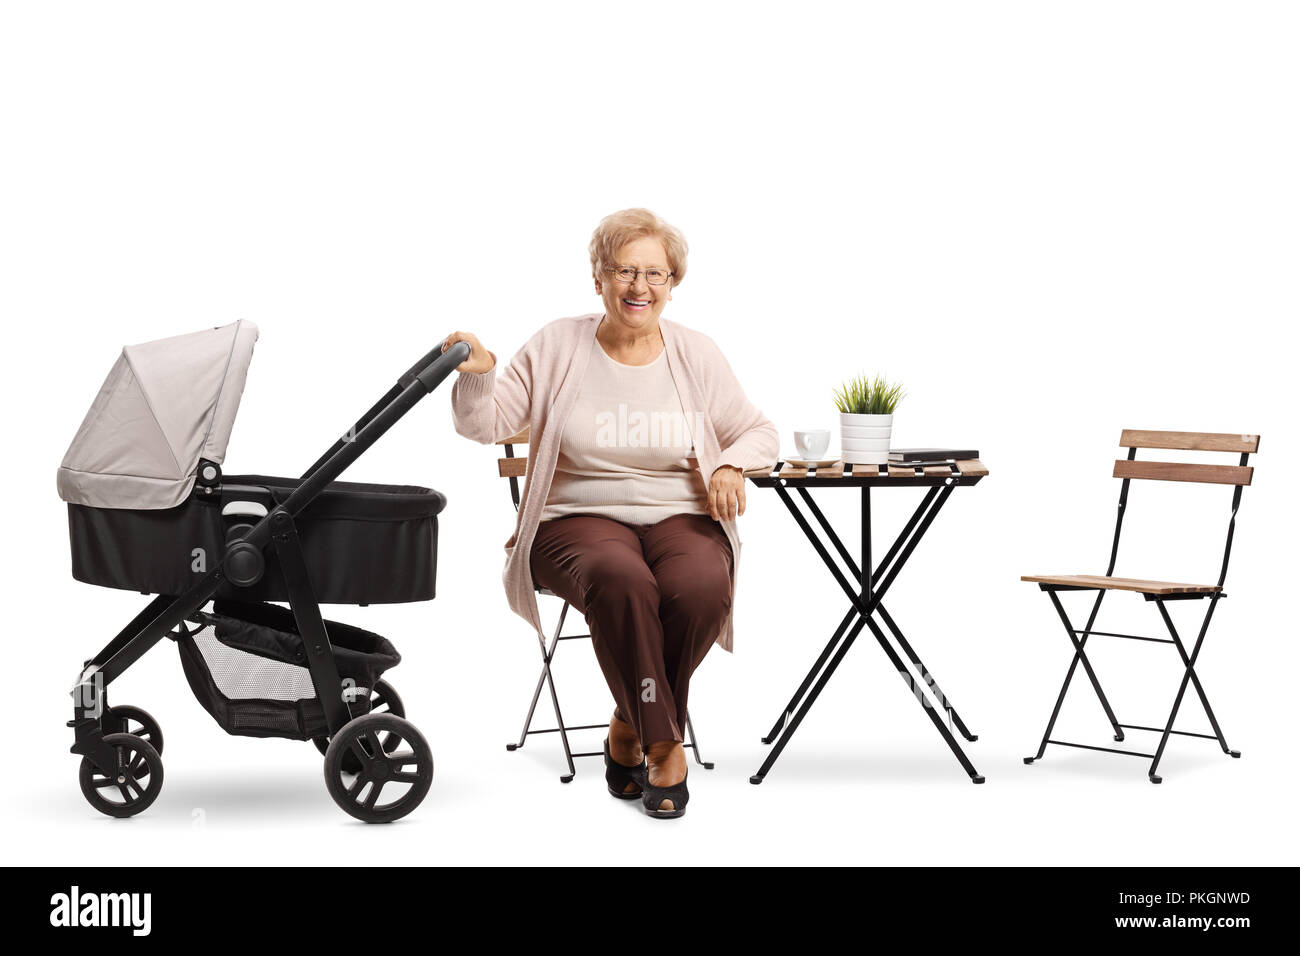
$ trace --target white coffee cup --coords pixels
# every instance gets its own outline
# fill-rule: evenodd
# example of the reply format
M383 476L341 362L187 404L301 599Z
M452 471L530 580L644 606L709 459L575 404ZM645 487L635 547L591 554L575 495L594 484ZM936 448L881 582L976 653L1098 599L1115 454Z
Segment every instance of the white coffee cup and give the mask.
M830 442L830 429L815 429L813 430L795 430L794 435L794 444L797 455L804 460L821 460L826 453Z

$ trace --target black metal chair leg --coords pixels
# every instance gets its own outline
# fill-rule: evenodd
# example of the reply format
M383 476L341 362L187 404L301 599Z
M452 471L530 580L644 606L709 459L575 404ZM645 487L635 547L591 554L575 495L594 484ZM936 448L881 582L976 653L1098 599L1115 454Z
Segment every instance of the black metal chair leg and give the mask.
M568 738L566 725L564 723L552 675L548 663L547 670L548 684L558 731L562 744L569 773L560 775L560 783L568 783L572 781L576 773L573 757Z
M571 782L576 773L573 757L561 711L550 665L558 645L569 605L565 602L549 646L539 641L542 654L543 666L536 685L518 742L506 744L506 749L512 752L523 747L531 732L531 725L543 686L548 687L556 720L556 731L560 736L567 766L569 772L560 776L561 783Z
M1226 742L1224 735L1210 706L1205 692L1194 669L1190 674L1192 684L1201 702L1213 730L1216 739L1224 753L1234 758L1239 758L1241 755L1239 751L1230 749Z
M1216 738L1224 752L1234 757L1240 757L1239 752L1232 751L1228 748L1197 679L1194 668L1218 600L1217 594L1212 596L1191 654L1188 655L1162 599L1156 598L1155 602L1168 629L1185 667L1183 678L1148 772L1149 780L1155 784L1161 783L1163 778L1157 774L1159 764L1170 736L1174 733L1173 727L1188 685L1194 681L1215 732Z
M1091 668L1082 649L1095 622L1106 591L1099 591L1088 618L1082 640L1077 639L1073 628L1053 591L1047 591L1064 623L1075 652L1038 749L1034 756L1024 758L1023 762L1028 765L1043 757L1065 697L1079 662L1083 659L1089 672ZM1122 742L1125 738L1123 729L1114 716L1102 693L1100 698L1112 724L1115 741ZM1100 695L1100 686L1092 673L1094 687Z
M1149 781L1154 784L1160 784L1163 778L1157 774L1157 770L1169 738L1188 683L1189 672L1185 672L1168 719L1148 772Z
M1235 758L1240 758L1240 752L1229 748L1216 717L1211 707L1198 675L1193 669L1190 676L1192 684L1198 695L1215 735L1216 739L1224 753ZM1163 601L1157 601L1157 606L1173 639L1185 667L1190 667L1192 663L1179 639ZM1212 598L1203 621L1197 644L1198 649L1208 628L1209 620L1214 611L1217 598Z
M1118 742L1124 740L1124 733L1086 656L1085 646L1089 635L1085 633L1082 638L1078 637L1054 590L1046 590L1074 648L1075 652L1036 755L1024 758L1023 762L1028 765L1042 758L1077 666L1081 662L1114 732L1114 739ZM1094 606L1085 632L1091 631L1104 593L1100 592Z
M1063 684L1057 698L1039 747L1035 755L1023 758L1023 763L1029 765L1043 757L1064 700L1078 664L1079 657L1077 650L1069 667Z
M550 649L544 664L547 681L556 721L557 730L561 740L567 766L569 772L560 776L561 783L570 783L576 774L572 751L568 739L567 728L563 719L550 665L559 642L562 629L569 605L565 602L560 615Z
M506 749L512 752L522 748L530 735L557 733L561 741L568 772L560 776L561 783L570 783L576 775L575 757L602 756L600 751L576 753L571 749L568 731L603 729L605 724L569 726L564 721L559 702L551 665L560 641L586 638L590 635L563 635L562 631L570 605L565 601L549 645L539 639L543 665L528 710L527 716L518 741L506 744ZM556 727L534 730L531 726L544 685L548 689L555 717ZM683 748L694 751L696 762L709 771L714 769L715 764L702 758L689 711L686 715L687 740Z
M544 665L539 675L531 700L523 727L518 742L506 743L506 749L511 752L521 749L525 745L537 704L544 685L549 675L549 669Z
M1089 634L1084 634L1082 638L1076 635L1071 623L1055 591L1047 591L1049 596L1075 648L1080 661L1111 725L1115 741L1122 741L1124 737L1123 729L1114 713L1086 654L1084 646ZM1091 631L1091 625L1084 630Z
M542 642L539 636L539 644L542 655L543 666L538 679L518 742L506 744L506 749L511 752L522 748L525 744L530 732L531 724L542 689L544 685L550 676L549 665L557 647L568 605L562 611L553 636L549 646Z
M710 761L705 761L700 754L700 749L695 734L689 710L686 713L686 728L689 745L689 749L693 750L695 761L705 769L710 770L714 769L714 763Z

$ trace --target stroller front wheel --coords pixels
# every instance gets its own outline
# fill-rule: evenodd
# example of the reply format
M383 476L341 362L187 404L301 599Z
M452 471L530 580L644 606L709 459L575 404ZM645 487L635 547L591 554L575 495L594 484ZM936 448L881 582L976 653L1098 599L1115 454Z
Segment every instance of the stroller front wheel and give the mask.
M421 803L430 788L434 769L432 753L426 741L413 724L392 714L366 714L349 722L331 740L325 754L324 767L327 788L332 798L345 812L366 823L388 823L407 815Z
M401 718L405 717L404 704L393 686L383 679L376 681L370 692L368 714L390 713ZM345 760L344 771L353 774L360 772L360 763L350 755ZM312 742L322 755L326 754L330 740L330 737L315 737ZM397 740L393 739L389 748L389 752L396 748Z
M129 705L120 705L109 708L108 712L111 722L105 729L110 729L114 732L130 734L150 744L159 757L164 751L164 739L159 723L149 713L140 708ZM137 777L148 774L149 770L143 758L137 757L135 761L135 768L144 773L136 773Z
M163 767L161 759L154 747L144 739L128 733L115 733L103 736L104 743L114 750L116 759L114 767L106 771L97 766L89 757L83 757L79 774L80 785L84 796L96 810L113 817L130 817L148 808L158 796L163 782Z

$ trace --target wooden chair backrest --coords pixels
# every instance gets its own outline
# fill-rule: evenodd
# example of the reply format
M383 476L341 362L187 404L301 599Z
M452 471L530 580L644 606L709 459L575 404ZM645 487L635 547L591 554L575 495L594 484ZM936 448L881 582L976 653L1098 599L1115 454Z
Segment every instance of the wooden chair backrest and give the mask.
M520 505L519 479L527 475L528 456L514 456L514 445L528 445L529 430L526 426L521 432L495 443L505 447L505 456L498 460L498 476L509 479L512 500L517 511Z
M1130 449L1130 458L1115 461L1113 476L1124 479L1148 479L1248 486L1252 482L1253 468L1245 465L1249 454L1257 453L1259 435L1138 430L1124 429L1119 444ZM1241 457L1238 465L1228 465L1150 461L1138 461L1133 458L1137 448L1153 449L1209 451L1238 453Z

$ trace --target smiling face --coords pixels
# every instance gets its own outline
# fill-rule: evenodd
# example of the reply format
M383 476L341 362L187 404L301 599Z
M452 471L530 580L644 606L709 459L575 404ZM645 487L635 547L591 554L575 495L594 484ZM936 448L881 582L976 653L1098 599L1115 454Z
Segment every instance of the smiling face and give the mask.
M595 276L595 289L602 296L607 320L629 331L647 330L656 327L663 309L671 299L672 279L662 285L655 286L648 283L644 274L646 269L670 270L668 259L662 241L653 237L644 237L632 241L621 247L612 262L606 264L607 268L634 268L640 271L633 283L620 282L611 272L602 272Z

